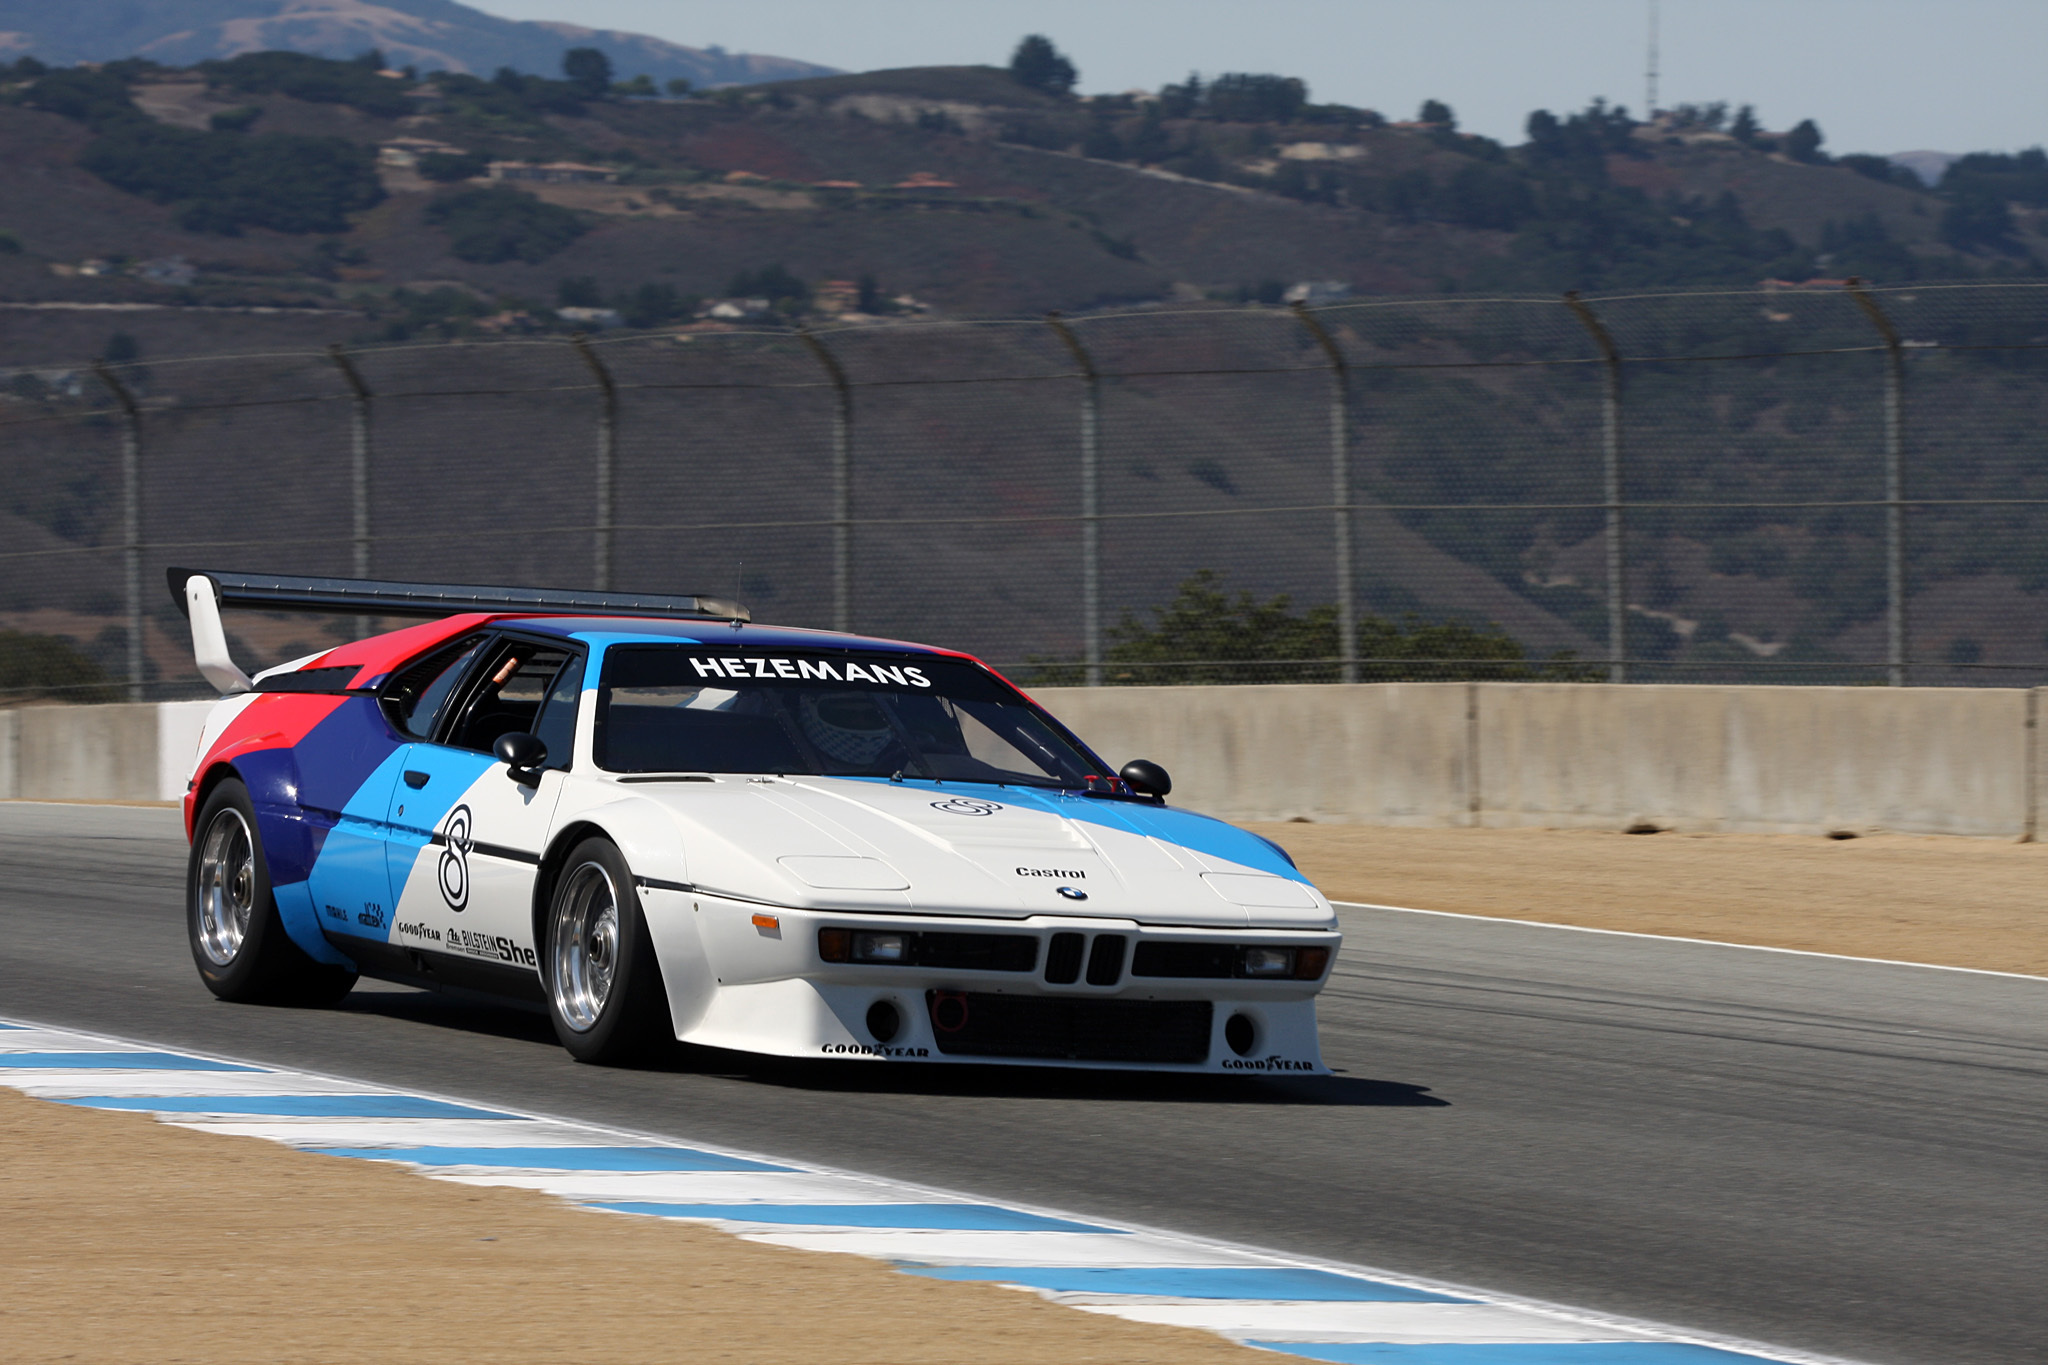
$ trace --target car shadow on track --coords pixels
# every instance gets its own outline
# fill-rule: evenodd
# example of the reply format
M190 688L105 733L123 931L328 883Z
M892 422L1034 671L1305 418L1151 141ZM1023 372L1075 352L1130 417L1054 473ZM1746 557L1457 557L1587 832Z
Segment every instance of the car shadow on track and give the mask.
M646 1069L710 1075L820 1093L928 1095L979 1098L1055 1099L1220 1105L1356 1107L1448 1107L1450 1101L1433 1096L1425 1086L1350 1076L1232 1076L963 1065L926 1066L878 1061L816 1061L755 1056L679 1045L642 1064Z
M1450 1101L1434 1096L1426 1086L1339 1074L1326 1076L1230 1076L950 1064L936 1067L858 1058L832 1061L767 1057L677 1043L664 1043L630 1069L644 1073L708 1076L820 1093L929 1095L975 1098L1055 1099L1220 1105L1347 1107L1448 1107ZM381 988L354 992L338 1007L344 1011L502 1039L558 1047L552 1028L543 1013L457 992Z

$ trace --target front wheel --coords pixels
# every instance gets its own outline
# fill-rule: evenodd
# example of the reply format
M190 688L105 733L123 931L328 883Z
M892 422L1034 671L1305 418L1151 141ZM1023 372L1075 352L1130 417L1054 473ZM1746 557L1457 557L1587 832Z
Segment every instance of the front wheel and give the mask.
M213 789L199 813L188 868L188 936L193 957L204 984L218 999L322 1007L338 1002L353 988L357 974L347 968L316 962L290 940L277 909L252 804L243 782L228 778Z
M543 947L543 974L551 1020L560 1043L579 1061L613 1065L642 1056L665 1038L669 1022L665 991L629 869L616 847L603 838L589 838L573 848L555 884Z

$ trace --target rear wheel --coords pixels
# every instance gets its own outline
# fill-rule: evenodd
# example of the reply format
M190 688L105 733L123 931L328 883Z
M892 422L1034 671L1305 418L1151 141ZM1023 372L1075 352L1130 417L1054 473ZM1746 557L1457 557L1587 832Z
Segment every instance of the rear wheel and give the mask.
M343 967L316 962L289 939L277 909L252 805L243 782L230 778L212 789L198 816L188 868L188 935L193 958L205 985L215 996L228 1001L324 1006L336 1003L352 989L357 974Z
M555 885L543 948L543 971L550 1016L559 1040L576 1060L614 1065L641 1057L667 1039L669 1024L665 990L629 870L617 848L604 838L589 838L572 850Z

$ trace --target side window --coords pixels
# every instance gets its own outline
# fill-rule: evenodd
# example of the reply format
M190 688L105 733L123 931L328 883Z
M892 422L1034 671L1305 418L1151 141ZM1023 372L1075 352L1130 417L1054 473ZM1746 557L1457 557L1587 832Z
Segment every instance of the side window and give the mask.
M571 762L577 711L583 684L584 661L581 656L571 655L561 668L548 692L532 732L547 746L546 768L567 770Z
M401 671L386 687L381 699L398 728L419 739L429 738L468 665L485 644L481 637L470 637L436 651Z
M444 742L456 747L489 752L497 739L508 733L533 732L556 677L570 657L569 649L517 639L502 640L485 665Z

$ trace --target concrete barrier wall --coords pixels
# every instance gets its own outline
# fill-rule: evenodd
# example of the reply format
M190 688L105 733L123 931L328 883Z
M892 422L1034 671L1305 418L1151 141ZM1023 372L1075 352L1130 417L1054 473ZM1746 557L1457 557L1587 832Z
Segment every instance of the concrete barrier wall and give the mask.
M1386 824L1626 828L1640 823L1675 829L1802 833L1889 831L2030 839L2038 827L2045 771L2034 724L2039 694L2022 690L1452 683L1339 686L1043 689L1039 698L1114 764L1147 756L1173 772L1176 802L1228 818Z
M2040 692L2010 690L1475 683L1042 689L1040 699L1112 762L1151 757L1173 772L1175 803L1230 819L1430 826L1468 825L1621 828L1643 823L1674 829L1806 833L1853 830L2032 838L2038 828L2048 763L2036 741ZM174 800L181 796L210 701L87 707L45 706L0 710L0 797L65 800Z

